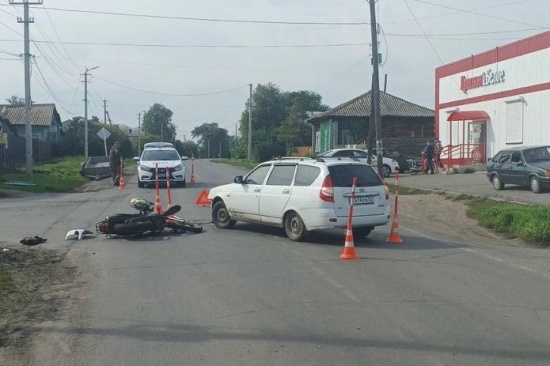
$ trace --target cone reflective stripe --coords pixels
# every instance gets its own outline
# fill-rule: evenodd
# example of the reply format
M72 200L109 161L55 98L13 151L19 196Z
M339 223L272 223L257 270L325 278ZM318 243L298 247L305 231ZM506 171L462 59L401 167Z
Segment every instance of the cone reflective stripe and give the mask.
M357 184L357 177L354 177L352 183L352 189L350 199L350 206L347 226L346 231L344 251L338 258L345 260L359 259L359 256L356 254L354 245L352 225L353 211L353 207L355 195L355 188Z
M398 229L398 219L397 214L394 218L390 234L386 241L389 243L398 244L399 244L403 242L400 236Z
M353 234L353 232L350 224L348 226L346 230L345 244L343 253L339 256L340 259L347 260L359 259L359 257L356 253L354 245Z
M171 204L171 199L170 182L170 174L169 169L170 168L166 167L167 186L167 208L170 208Z
M120 161L120 165L119 180L118 190L122 190L125 188L124 173L123 160L121 156Z
M156 163L155 166L155 176L156 194L154 206L154 211L158 213L160 213L162 212L162 208L161 204L159 187L158 172L159 172L158 167L158 163Z

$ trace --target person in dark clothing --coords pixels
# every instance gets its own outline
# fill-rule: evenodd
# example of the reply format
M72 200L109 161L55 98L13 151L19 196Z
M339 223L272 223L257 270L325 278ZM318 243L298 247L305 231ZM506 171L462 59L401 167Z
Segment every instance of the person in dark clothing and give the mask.
M112 177L114 185L118 185L119 184L121 164L122 155L120 149L120 142L116 141L110 149L109 158L110 169L112 173Z
M435 148L431 141L427 141L426 147L424 148L423 153L423 158L427 160L426 167L424 173L424 174L428 174L428 170L434 175L434 171L433 160L435 152Z

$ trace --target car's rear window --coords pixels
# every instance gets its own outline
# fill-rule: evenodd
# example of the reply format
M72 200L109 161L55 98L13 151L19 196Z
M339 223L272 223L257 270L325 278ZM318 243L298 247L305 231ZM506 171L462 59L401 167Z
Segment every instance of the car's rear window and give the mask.
M357 186L362 187L376 186L384 184L382 180L372 167L365 165L349 164L351 165L337 165L329 166L329 172L331 177L332 183L334 187L352 187L353 177L357 177L358 181Z

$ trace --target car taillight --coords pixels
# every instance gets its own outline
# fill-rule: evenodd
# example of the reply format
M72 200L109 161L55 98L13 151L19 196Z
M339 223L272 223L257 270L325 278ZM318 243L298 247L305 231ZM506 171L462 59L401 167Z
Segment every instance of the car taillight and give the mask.
M332 182L329 174L328 176L326 176L322 184L319 196L323 201L330 202L334 202L334 192Z
M388 200L389 200L390 196L390 192L389 188L387 184L384 184L385 195L385 199Z

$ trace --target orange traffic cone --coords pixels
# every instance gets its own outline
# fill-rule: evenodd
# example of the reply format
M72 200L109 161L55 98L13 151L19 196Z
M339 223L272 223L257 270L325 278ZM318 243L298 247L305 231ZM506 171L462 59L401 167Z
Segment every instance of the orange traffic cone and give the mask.
M162 213L162 207L160 197L160 196L157 192L155 199L154 207L154 211L157 213Z
M389 237L387 238L386 242L395 244L399 244L403 242L400 236L398 229L398 214L399 213L395 212Z
M124 167L122 158L121 157L120 169L120 173L118 189L120 190L124 190L125 189L124 172Z
M154 210L155 212L160 214L162 211L162 207L161 203L159 186L158 173L159 170L157 165L155 168L155 173L156 177L155 181L156 189L156 193L154 206Z
M171 203L172 203L171 199L170 182L170 174L168 166L166 169L166 173L167 181L166 180L167 188L167 209L171 207Z
M350 260L359 259L359 256L356 254L354 244L353 233L350 222L348 225L346 231L345 241L345 245L343 253L338 257L341 259L346 260Z

